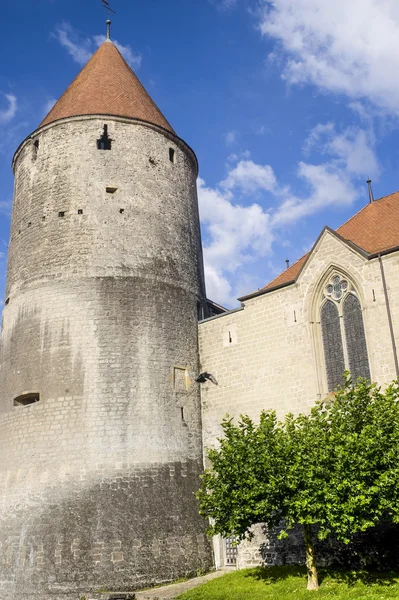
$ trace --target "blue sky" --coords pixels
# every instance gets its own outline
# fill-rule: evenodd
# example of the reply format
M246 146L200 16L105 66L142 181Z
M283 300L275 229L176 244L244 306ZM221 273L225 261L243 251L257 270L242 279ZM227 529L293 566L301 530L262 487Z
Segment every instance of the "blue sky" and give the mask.
M307 252L325 224L335 228L368 203L366 179L371 176L376 198L398 190L399 140L399 6L396 0L336 0L332 3L319 0L191 0L114 0L112 37L179 135L195 149L200 163L199 196L209 297L230 307L236 306L235 298L263 286L285 268L286 257L292 262ZM99 0L23 0L3 6L2 17L0 88L0 294L3 298L13 181L10 163L17 145L38 126L48 109L63 92L104 37L106 17Z

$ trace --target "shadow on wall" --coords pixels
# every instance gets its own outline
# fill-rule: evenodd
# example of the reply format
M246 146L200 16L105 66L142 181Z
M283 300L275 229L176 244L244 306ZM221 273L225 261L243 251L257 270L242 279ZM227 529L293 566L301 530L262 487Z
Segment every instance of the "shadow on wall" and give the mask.
M317 540L315 544L315 554L319 565L323 567L332 567L340 569L351 569L355 570L366 569L382 573L397 570L398 566L399 546L399 524L393 524L387 520L383 520L378 526L357 534L352 537L351 543L345 544L336 540L332 535L325 540ZM266 565L271 564L270 560L273 556L273 565L296 565L305 563L305 555L301 528L297 527L289 532L288 538L281 540L277 537L281 529L277 528L269 532L262 526L266 541L260 547L260 554Z

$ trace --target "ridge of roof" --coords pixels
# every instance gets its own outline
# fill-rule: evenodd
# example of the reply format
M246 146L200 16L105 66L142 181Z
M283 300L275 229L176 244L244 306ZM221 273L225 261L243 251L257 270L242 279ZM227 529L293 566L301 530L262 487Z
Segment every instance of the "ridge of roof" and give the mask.
M39 128L64 118L87 115L111 115L136 119L157 125L175 134L174 130L147 92L142 84L116 47L111 41L107 40L100 46L42 121Z
M240 301L290 285L296 282L304 266L324 231L328 230L346 243L369 259L380 253L386 253L390 251L394 251L399 248L399 190L380 198L362 208L334 231L326 225L310 251L300 258L292 265L271 281L264 287L257 291L239 298ZM389 204L389 200L394 200L393 205ZM387 204L384 212L384 205L385 200Z

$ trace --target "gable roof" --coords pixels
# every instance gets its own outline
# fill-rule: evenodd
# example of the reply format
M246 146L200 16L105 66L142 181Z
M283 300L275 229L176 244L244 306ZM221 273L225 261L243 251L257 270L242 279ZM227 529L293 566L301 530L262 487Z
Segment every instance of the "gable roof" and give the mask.
M98 49L47 115L39 126L43 126L63 118L84 115L111 115L137 119L157 125L173 133L173 129L151 98L139 80L113 43L107 39Z
M344 241L356 246L363 251L369 259L380 253L387 253L399 248L399 192L394 192L367 205L334 232ZM238 300L243 300L264 293L295 283L300 273L312 252L311 250L263 288Z

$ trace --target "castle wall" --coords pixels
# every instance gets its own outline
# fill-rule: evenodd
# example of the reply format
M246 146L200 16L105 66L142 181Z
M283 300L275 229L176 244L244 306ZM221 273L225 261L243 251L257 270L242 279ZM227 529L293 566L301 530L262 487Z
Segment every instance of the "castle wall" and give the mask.
M335 268L347 274L355 285L361 299L372 380L383 386L396 378L395 366L380 267L378 259L368 260L326 230L321 238L296 284L244 301L243 309L201 322L199 326L201 369L212 373L218 381L218 387L209 382L202 386L203 432L205 449L217 445L217 438L223 433L220 424L226 414L237 418L241 413L258 420L261 410L274 409L281 420L289 412L298 413L308 411L317 400L326 397L328 393L320 326L317 320L317 300L320 296L320 282L329 269ZM399 252L382 256L396 339L399 343ZM258 546L245 544L239 547L238 566L249 566L254 563L254 556L262 561ZM278 562L274 549L269 547L268 553ZM257 541L263 536L261 529L257 530Z
M193 155L182 142L153 128L121 119L73 118L38 131L39 150L29 140L20 149L15 162L15 190L0 364L0 598L75 599L100 589L126 591L193 573L211 565L210 549L193 493L198 487L202 463L200 396L198 386L189 382L185 374L198 372L197 302L205 299L196 190L196 163ZM28 392L40 392L40 402L27 406L13 406L14 398ZM111 151L99 151L96 144L106 122L112 142ZM169 147L176 151L174 164L169 159ZM106 191L107 186L118 190L111 194Z

